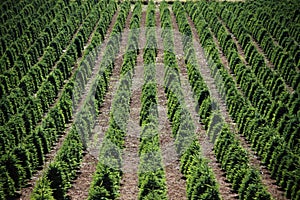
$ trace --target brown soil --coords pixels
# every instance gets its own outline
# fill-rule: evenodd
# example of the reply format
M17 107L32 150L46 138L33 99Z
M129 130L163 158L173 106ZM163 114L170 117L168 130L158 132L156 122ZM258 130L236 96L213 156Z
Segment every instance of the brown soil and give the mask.
M86 199L88 195L88 191L92 177L93 173L96 169L97 164L98 160L92 155L87 152L86 153L83 158L82 163L78 172L79 176L76 178L72 184L72 186L67 193L67 194L70 200L71 199L77 200Z
M123 174L121 182L120 195L120 199L123 200L127 199L134 200L138 198L139 189L138 186L138 173L139 159L138 152L140 140L139 139L139 135L141 131L141 127L139 126L141 103L141 99L143 80L144 69L143 64L143 48L145 44L145 34L144 30L146 17L146 13L144 10L142 13L140 29L141 30L139 40L139 53L137 57L137 62L132 82L132 95L130 105L130 116L127 127L127 134L125 138L125 148L123 152L123 164L122 168Z
M130 117L127 128L127 134L125 138L125 148L123 152L123 164L122 168L123 174L121 182L120 195L120 199L125 200L132 200L137 199L139 191L138 184L138 174L139 158L138 154L139 144L140 143L139 138L139 133L141 132L141 128L139 125L139 114L141 106L141 100L140 102L141 94L141 90L133 91L130 107ZM142 72L142 67L139 67L135 70L138 72ZM133 80L134 81L139 79L139 78L137 73Z
M175 149L174 138L172 138L172 131L170 122L167 117L167 109L166 111L167 103L167 99L166 95L164 91L163 83L158 83L158 103L159 121L160 143L160 147L162 154L164 168L166 177L167 191L168 199L175 200L179 199L182 200L187 199L186 194L186 182L183 175L181 174L180 169L179 157ZM162 64L157 64L157 72L156 76L163 76L162 72L164 67Z
M167 98L162 85L158 85L158 93L159 119L160 125L159 123L160 137L160 147L162 154L163 162L166 178L167 191L168 199L172 200L176 200L178 199L183 200L187 199L186 194L186 181L183 175L180 171L180 166L179 157L175 149L174 138L172 138L172 131L170 122L167 117L167 113L166 109L167 103ZM161 65L157 65L157 70L164 67Z
M183 47L181 42L175 42L175 48L176 54L179 58L178 57L178 62L180 69L181 75L180 77L181 83L184 93L185 100L191 114L193 120L196 127L196 132L198 135L198 139L200 143L202 148L202 152L203 156L207 158L209 162L208 164L211 168L215 176L219 186L219 189L222 199L226 200L229 199L235 199L239 196L232 191L230 183L226 180L225 173L221 168L216 159L214 155L213 148L213 144L209 140L206 134L204 127L200 124L198 115L195 109L196 104L193 98L193 94L192 89L188 81L188 76L186 66L184 60L184 56ZM198 54L203 54L202 50L195 47L200 46L198 42L198 46L194 40L194 47L197 53L198 63L201 67L201 72L202 76L210 89L211 95L219 97L219 95L213 80L210 75L210 72L208 68L204 68L203 65L207 65L206 60L203 56ZM175 41L181 41L181 34L179 34L179 31L174 14L172 13L173 28L174 28L176 34L175 37ZM221 99L218 100L219 104L222 103Z
M79 170L80 174L77 178L68 192L68 196L72 199L77 200L87 199L88 195L89 188L93 177L93 175L96 170L99 148L103 140L105 132L107 131L109 124L109 116L112 102L116 89L117 84L119 79L122 65L123 61L123 56L125 52L128 39L128 34L127 30L129 27L130 20L132 15L131 11L126 19L125 30L122 35L122 39L119 52L115 60L115 66L113 70L107 94L106 94L104 102L100 110L100 114L97 121L96 126L101 128L101 131L97 129L95 135L91 136L91 139L97 138L96 142L97 142L96 148L91 147L88 153L84 156L82 164L80 171ZM83 162L90 158L94 158L93 162L87 163ZM113 26L111 26L109 30L112 30ZM98 59L99 64L102 59ZM115 15L115 21L117 16ZM101 47L104 49L106 47Z
M226 122L230 125L231 129L235 134L235 138L240 141L240 143L244 149L248 152L250 164L256 168L261 171L262 182L266 187L268 191L272 196L275 199L281 200L282 199L287 199L284 197L284 193L281 188L276 185L275 184L276 181L272 179L269 172L259 159L254 151L252 151L251 146L245 139L244 137L239 134L234 122L230 116L228 112L225 104L223 103L224 104L219 104L219 105L221 109L221 113L225 118ZM197 57L199 58L198 52L204 52L201 48L198 34L192 21L189 17L188 19L193 33L194 39L196 39L198 45L196 45ZM215 37L214 36L214 40L219 50L219 54L221 58L223 64L230 74L230 69L228 65L228 61L221 49L219 43ZM208 68L208 66L203 64L201 68ZM233 76L235 83L235 77L232 73L231 75ZM210 84L207 84L209 88L210 88ZM239 88L239 90L243 95L243 93ZM202 69L201 72L202 74ZM215 96L214 97L217 99Z
M75 114L67 125L66 123L66 129L64 133L54 145L51 150L47 155L45 155L46 159L44 164L42 167L42 169L37 171L28 182L28 187L22 189L20 193L20 198L18 199L25 200L30 199L30 196L35 186L37 181L44 173L53 159L55 158L56 154L61 147L63 143L64 140L68 134L70 130L73 119L75 119L76 115ZM67 85L67 81L66 83L62 89L60 89L58 97L53 105L50 106L49 111L54 107L56 106L60 99L66 85ZM116 13L112 20L112 22L108 30L106 36L110 35L112 28L116 21L116 17L117 15ZM72 76L73 76L82 58L81 56L77 61L76 67L73 68L71 77ZM88 41L90 44L94 31L96 30L96 26ZM48 113L48 112L44 114L44 117L46 117ZM79 105L83 105L83 101L79 104ZM86 99L84 97L84 95L82 99ZM75 37L75 36L76 35L72 36ZM92 159L87 159L90 160Z
M180 170L179 157L175 149L174 138L172 138L172 130L170 122L167 116L167 99L166 95L164 91L164 62L163 41L161 37L161 24L159 12L156 12L156 24L157 34L158 54L156 60L156 76L158 92L158 107L159 121L160 143L160 147L162 152L163 162L165 170L166 177L167 191L168 199L175 200L183 200L187 199L186 194L186 182Z

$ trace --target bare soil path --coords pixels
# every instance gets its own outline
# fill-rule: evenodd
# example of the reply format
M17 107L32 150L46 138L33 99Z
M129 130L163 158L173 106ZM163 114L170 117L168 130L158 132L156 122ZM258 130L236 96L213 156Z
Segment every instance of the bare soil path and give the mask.
M157 10L156 15L156 29L157 33L156 35L158 47L158 52L156 60L156 75L158 94L158 109L159 121L160 143L160 148L162 152L163 163L166 176L166 180L167 190L168 199L173 200L183 200L187 199L186 194L186 182L180 170L180 166L179 157L175 149L174 138L172 138L172 130L170 122L167 116L167 99L166 95L164 91L164 75L165 77L164 68L164 52L163 41L161 35L161 22L159 13Z
M260 171L261 173L262 182L266 187L268 191L274 199L282 200L287 199L284 197L284 193L280 187L276 185L276 181L271 178L269 170L264 166L255 152L251 148L251 144L248 143L245 138L239 134L234 122L230 116L227 110L225 103L219 104L221 109L221 113L225 118L226 122L228 122L232 130L235 134L235 138L239 140L242 146L249 154L249 159L250 164ZM200 44L199 37L193 22L188 16L188 20L191 27L194 39L194 44L198 60L200 58L205 60L204 52ZM218 47L221 60L223 64L230 74L230 70L229 68L227 59L224 55L216 38L213 39ZM207 75L211 73L205 74L202 73L203 69L208 69L204 71L210 70L207 64L203 63L204 64L200 64L200 71L206 83L207 77L212 77ZM212 96L219 102L223 102L223 99L218 100L219 96ZM208 87L211 88L211 84L207 83ZM239 91L243 94L241 90Z
M137 57L137 61L132 82L132 95L130 105L130 117L128 121L127 129L127 133L125 137L125 147L123 153L123 164L122 168L123 174L121 182L120 195L120 200L134 200L138 199L139 188L138 187L138 173L139 159L138 152L139 148L141 127L139 126L141 103L141 98L143 82L144 67L143 64L143 49L145 45L145 29L146 13L144 10L142 13L139 37L139 52Z
M187 69L184 60L184 56L183 47L181 41L181 35L178 28L174 14L172 12L172 21L173 27L175 31L175 41L177 41L175 44L175 51L178 58L178 62L180 70L180 77L182 88L184 92L185 101L188 108L190 112L196 128L196 132L202 149L203 156L207 158L209 162L208 164L211 168L215 176L219 186L219 189L222 199L227 200L231 199L235 199L239 196L231 190L231 184L226 180L225 173L221 168L214 155L213 148L213 144L209 140L204 127L200 124L199 120L199 116L196 111L196 103L193 98L193 94L192 89L189 83L188 78ZM213 79L211 78L209 69L204 69L201 73L207 84L211 86L210 92L211 92L210 96L219 96ZM200 67L203 68L202 65L206 63L206 59L202 57L199 58L202 58L198 60ZM194 49L197 51L199 49Z

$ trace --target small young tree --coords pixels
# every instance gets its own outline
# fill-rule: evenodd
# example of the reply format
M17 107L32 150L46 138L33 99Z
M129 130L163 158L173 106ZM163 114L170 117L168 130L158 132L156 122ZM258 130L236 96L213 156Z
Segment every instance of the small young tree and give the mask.
M47 179L49 179L50 183L50 187L53 191L53 197L56 199L64 199L65 194L66 192L64 186L64 181L62 171L59 165L59 163L52 163L54 164L50 164L49 168L46 175Z
M42 200L46 199L49 200L54 200L53 193L52 189L50 187L50 183L46 176L43 176L37 183L37 187L35 187L31 196L31 200Z

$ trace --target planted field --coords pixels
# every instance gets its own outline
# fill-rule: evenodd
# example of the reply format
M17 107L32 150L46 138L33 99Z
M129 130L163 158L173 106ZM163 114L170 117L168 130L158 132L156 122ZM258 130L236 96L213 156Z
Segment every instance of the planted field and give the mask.
M32 199L36 200L53 199L205 199L209 200L226 199L300 199L300 44L300 25L299 4L298 0L272 1L117 1L102 0L92 1L43 0L35 1L14 1L2 0L0 4L1 14L0 37L0 199Z

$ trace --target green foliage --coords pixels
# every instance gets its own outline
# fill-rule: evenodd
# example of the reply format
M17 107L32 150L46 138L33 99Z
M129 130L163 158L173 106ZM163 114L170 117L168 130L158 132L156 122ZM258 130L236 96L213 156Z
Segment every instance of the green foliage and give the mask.
M144 60L144 84L142 90L141 100L140 123L142 129L139 149L140 161L138 175L139 184L138 182L139 190L138 199L167 199L167 190L166 186L165 173L163 169L162 158L160 147L158 128L158 105L156 79L155 63L157 52L157 47L155 31L155 6L153 1L150 1L147 8L146 19L146 43L143 56Z
M46 179L48 179L50 183L50 187L53 192L53 195L54 199L64 199L64 198L66 194L66 190L64 187L64 181L62 169L59 164L60 163L52 163L54 164L50 164L48 170L47 169ZM44 182L40 182L40 184L45 184ZM39 192L37 189L36 192ZM44 186L39 186L42 187Z
M21 147L17 147L16 149L15 147L13 154L17 156L16 157L20 162L20 164L23 168L25 172L25 178L28 179L32 176L31 166L29 160L29 154L26 149Z
M112 103L109 126L104 138L103 145L100 150L99 163L98 163L96 172L93 177L93 181L89 190L89 195L88 199L116 199L119 195L120 182L122 174L121 167L122 152L129 114L130 99L132 82L132 72L136 63L137 51L132 51L132 45L138 37L138 31L134 32L130 32L129 36L128 45L124 56L124 60L122 66L120 82ZM98 83L99 89L97 89L96 97L104 98L102 97L100 85L103 88L107 88L108 84L108 79L114 66L114 61L118 52L120 35L117 35L118 31L121 32L124 27L127 16L130 9L130 5L127 1L121 4L121 8L115 25L113 29L113 32L104 55L104 60L102 60L101 65L108 67L107 74L102 75ZM141 6L138 2L135 7L133 16L137 16L131 19L131 23L136 18L140 19L141 14ZM97 99L99 104L102 99Z
M103 165L100 161L97 166L97 170L94 176L92 184L89 191L89 195L88 199L90 200L95 199L101 195L102 198L113 199L117 198L119 194L118 195L119 186L119 182L121 178L121 175L120 170L116 169L117 168L112 168L107 165L107 163L103 163Z
M19 81L22 81L25 90L15 89L7 98L12 104L13 110L9 111L10 116L1 116L2 119L6 119L3 123L5 132L15 132L6 139L11 143L7 146L4 146L5 152L10 151L17 155L20 160L13 164L18 169L10 168L17 172L8 172L10 179L6 180L12 180L15 188L9 187L14 191L4 191L10 195L21 187L27 179L31 177L31 172L35 170L43 164L45 154L49 152L51 147L57 140L59 135L63 134L65 129L65 124L71 119L72 113L72 96L74 80L71 78L69 82L63 90L58 90L65 84L64 81L70 77L72 68L78 56L76 49L71 40L75 29L81 24L80 20L74 22L76 11L81 10L84 6L86 11L94 9L99 15L99 17L93 17L94 25L100 16L99 5L108 5L111 10L116 3L104 4L100 1L96 6L92 7L96 2L86 2L77 7L74 3L70 3L69 16L62 13L56 15L58 21L49 24L47 34L43 34L32 47L28 50L28 54L35 56L30 58L29 55L22 56L19 61L25 64L26 70L21 68L23 75L18 72L19 77L24 76ZM58 157L59 166L64 170L63 176L64 183L60 189L64 190L70 186L70 180L74 178L76 170L80 163L83 149L79 138L67 138L68 147L64 146L63 149L65 153L60 153ZM106 26L104 30L106 31L114 12L103 12L106 16ZM91 24L81 27L81 29L86 29L86 37L95 29ZM6 73L10 83L18 86L18 81L9 77L12 74L17 74L11 70L10 73ZM54 101L59 91L62 97L49 111L50 106ZM44 55L37 64L37 56L43 54L41 50L45 50ZM58 1L56 6L61 5L60 9L54 6L58 13L64 7ZM70 48L63 53L61 49L65 47L71 42ZM89 12L82 12L82 20L87 16ZM18 111L20 117L16 118L12 115ZM57 68L51 69L58 60ZM64 18L64 22L67 21L66 25L63 25L62 15ZM34 67L29 69L26 66L30 64ZM27 150L25 151L21 150L18 145ZM44 118L42 114L48 112ZM48 48L46 43L51 44ZM10 156L11 160L16 157ZM79 68L78 71L86 69ZM70 38L65 36L70 34ZM28 97L23 96L28 93ZM101 9L106 9L106 6ZM70 154L71 151L74 155Z
M15 184L14 180L11 177L8 171L7 172L4 166L2 168L1 166L0 181L1 190L0 195L0 199L6 199L14 196L15 194L14 192L16 191Z
M79 88L84 89L95 63L94 59L100 50L96 49L104 39L113 15L117 9L117 3L105 0L84 2L63 0L55 1L40 0L31 4L26 1L14 2L7 1L1 4L0 51L1 58L0 95L1 99L0 106L1 166L0 197L10 198L22 187L36 169L43 164L45 155L65 130L65 124L71 121L73 112L72 97L79 101L82 94L74 89L76 76L80 78ZM187 11L194 22L207 58L208 63L222 97L226 100L230 114L237 124L240 132L248 139L281 187L285 188L287 198L297 198L299 194L299 177L297 169L299 165L299 122L298 99L300 75L296 72L299 67L298 23L289 23L299 21L296 1L289 1L281 13L283 2L258 2L254 4L227 3L187 2L185 11L180 2L173 3L173 7L180 30L186 36L193 35L185 16ZM168 116L172 124L172 128L177 153L182 156L183 170L186 174L190 173L186 163L191 164L191 168L197 176L188 176L190 198L214 199L218 196L213 177L202 159L197 157L201 149L192 144L195 138L190 116L185 107L180 86L179 70L175 58L170 13L167 2L162 2L160 8L162 27L169 30L163 30L165 73L165 89L168 99ZM192 44L191 37L182 38L189 80L197 103L197 111L211 139L216 142L216 153L236 192L242 183L248 185L239 190L243 199L270 199L269 195L259 181L248 183L244 177L256 177L251 173L244 168L248 164L247 155L231 135L230 130L221 130L225 132L218 136L223 124L211 125L215 123L213 110L217 104L210 98L208 89L201 76ZM83 149L86 147L85 138L91 134L89 116L93 109L98 111L102 104L120 45L121 37L117 35L122 32L131 4L127 1L122 4L117 22L100 67L105 70L98 77L95 103L89 98L93 105L80 114L78 122L82 122L78 128L85 131L81 136L77 134L78 129L72 127L71 132L54 162L52 172L59 176L43 178L34 193L34 199L52 198L52 194L63 197L80 163ZM142 135L154 137L152 141L141 140L141 155L156 150L157 166L161 165L159 157L158 134L154 127L157 123L157 97L154 64L158 50L154 29L146 29L147 44L144 52L145 70L145 83L143 90L141 124L144 128ZM123 148L126 123L129 113L131 80L138 50L139 31L135 30L130 34L121 74L128 76L122 78L119 92L114 103L109 130L106 138L119 148ZM165 198L163 171L148 176L141 193L144 199ZM229 62L229 66L245 96L237 88L234 81L221 63L213 35L218 41ZM142 9L141 2L137 2L130 23L130 29L139 28ZM155 3L149 1L146 23L148 27L155 28ZM232 32L245 51L245 59L252 67L244 66L238 54L237 47L226 28ZM121 152L105 146L103 152L114 157L110 162L120 165ZM116 197L121 172L117 172L109 177ZM93 190L95 198L103 195L109 198L110 192L101 185ZM96 24L99 24L90 44L83 53L83 48ZM264 59L265 55L274 65L274 69L269 69ZM264 56L258 51L252 37L265 52ZM83 60L74 72L74 64L80 56ZM157 182L162 189L148 191ZM57 193L52 193L50 187L55 186L62 190ZM295 91L291 96L286 84L292 87ZM211 191L200 183L212 184ZM50 178L62 185L52 185ZM76 29L79 33L72 39ZM203 177L204 172L209 175Z
M76 176L76 171L80 165L81 159L82 159L83 147L80 137L74 127L73 125L69 134L66 138L61 148L58 152L55 158L54 162L52 162L40 181L37 184L33 192L32 197L33 199L37 198L41 198L42 195L46 195L50 198L59 199L65 199L67 189L71 186L70 181Z
M216 181L212 174L213 174L211 170L208 167L207 163L198 155L192 161L190 169L189 168L190 174L188 175L187 182L187 194L190 200L191 199L221 199L218 190Z
M272 199L271 195L267 192L265 188L264 189L262 185L260 182L260 176L257 170L251 169L249 169L244 179L243 180L241 185L239 191L240 196L239 197L240 199L244 199L246 200L255 198L264 199Z
M211 4L203 2L197 2L198 9L193 8L193 3L186 4L187 12L192 16L197 30L200 37L200 41L209 60L209 66L213 75L217 82L217 87L225 93L224 97L228 105L230 112L238 123L240 132L246 134L251 137L250 131L253 134L258 129L252 129L254 125L249 126L249 120L255 118L263 120L259 117L245 99L239 92L236 87L234 82L222 64L218 65L213 63L219 62L219 55L211 52L217 52L215 43L212 37L208 37L206 26L208 25L219 41L223 51L227 57L232 71L237 74L237 81L243 88L247 96L255 106L261 98L261 93L265 93L265 89L258 84L255 77L251 74L252 72L244 67L237 66L235 65L241 63L238 56L237 49L234 45L231 45L231 40L226 30L221 23L217 23L219 20L216 14L221 15L225 19L229 21L231 13L223 14L222 12L218 13L218 8L211 9L213 4L217 6L216 2ZM233 189L239 192L241 199L252 199L254 196L267 199L271 198L269 194L262 185L260 178L254 183L253 187L248 185L249 189L240 189L242 183L247 181L249 160L246 152L234 137L228 127L224 126L219 134L222 125L217 123L216 116L213 115L210 127L208 133L215 143L215 152L217 160L221 163L222 168L226 171L226 176L233 185ZM257 66L261 65L261 59L253 53L257 51L254 46L248 43L244 42L245 54L251 64ZM250 37L241 37L238 34L238 37L246 41ZM261 107L264 112L268 101L265 101L265 105ZM196 11L202 14L193 15ZM235 20L232 20L232 29L234 24ZM269 93L264 97L269 99ZM260 131L257 135L265 134ZM219 136L215 137L218 132ZM201 38L205 36L205 40Z
M51 185L48 179L47 178L43 176L37 183L37 187L35 187L32 194L30 198L32 200L43 200L45 199L49 200L53 200L55 199L53 195L53 189L51 189L50 185Z
M5 154L1 156L1 161L0 159L1 167L2 165L5 169L5 171L3 171L8 173L4 176L8 177L4 182L4 184L2 184L8 186L5 188L10 189L12 189L19 190L23 185L25 181L26 175L24 168L21 166L20 162L16 156L11 152L9 154ZM6 195L14 193L16 191L6 191L8 192ZM12 184L12 186L9 186L9 184Z
M166 192L166 187L164 178L163 174L164 174L163 170L156 169L154 172L150 171L151 172L145 172L140 174L139 177L139 188L140 188L139 192L138 199L158 199L156 198L163 199L167 199Z
M195 128L190 115L185 105L183 93L181 89L178 66L174 54L174 43L172 30L169 30L171 22L170 12L169 11L166 3L162 3L160 9L163 28L167 28L162 35L164 43L164 48L168 50L164 52L164 61L166 69L165 84L168 101L168 116L172 124L172 130L175 141L176 150L180 158L180 170L187 179L187 195L188 199L220 199L218 188L214 177L212 171L208 168L207 163L201 154L201 150L199 144L196 139L195 132ZM194 91L195 96L200 99L200 105L206 97L201 96L202 89L205 85L196 65L195 51L189 44L191 38L183 37L183 41L185 54L185 59L187 64L190 83ZM187 35L191 33L182 8L179 2L173 4L173 10L179 23L180 31Z

